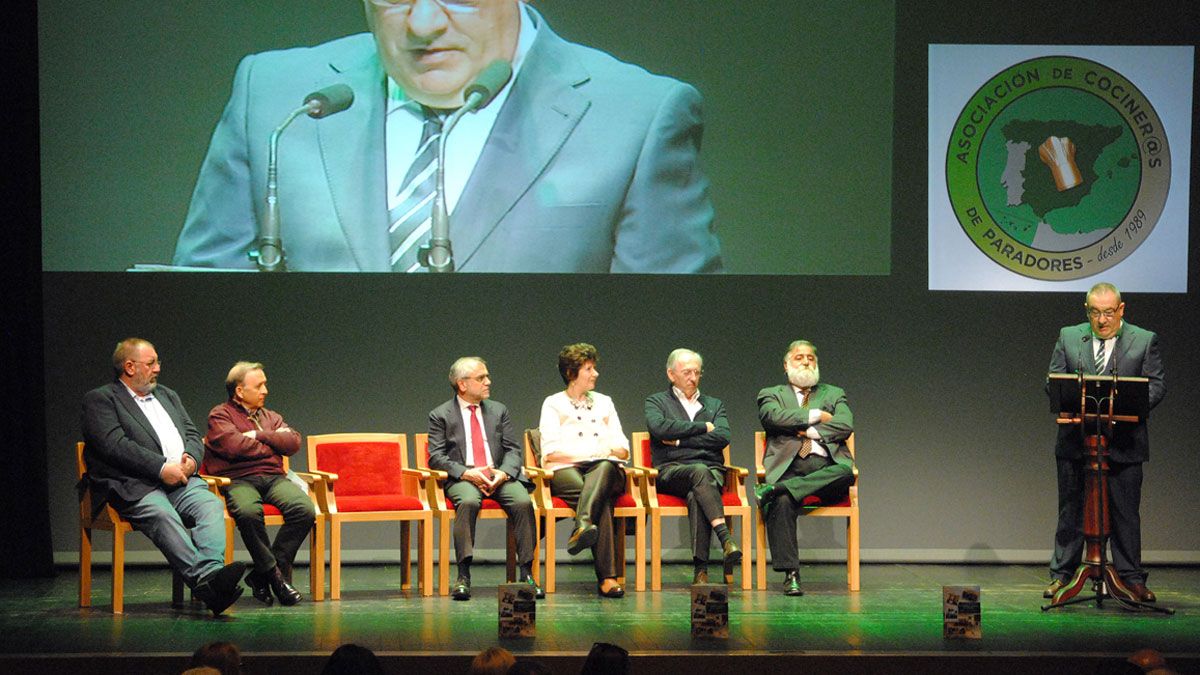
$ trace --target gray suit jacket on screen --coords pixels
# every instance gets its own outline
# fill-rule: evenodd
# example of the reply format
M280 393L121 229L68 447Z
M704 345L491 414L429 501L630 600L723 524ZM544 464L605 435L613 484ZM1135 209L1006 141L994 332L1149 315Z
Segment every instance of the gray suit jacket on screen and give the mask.
M706 179L697 162L702 133L701 98L693 87L621 62L604 53L562 40L532 9L527 10L540 29L450 220L455 263L460 271L504 272L718 272L722 264ZM386 80L372 34L359 34L309 48L250 55L238 67L231 98L213 136L175 252L174 264L229 268L254 268L247 252L254 248L265 199L267 140L272 130L312 91L338 83L348 84L357 94L351 109L321 120L299 118L281 139L279 181L282 234L289 269L303 271L389 271L389 250L384 135Z

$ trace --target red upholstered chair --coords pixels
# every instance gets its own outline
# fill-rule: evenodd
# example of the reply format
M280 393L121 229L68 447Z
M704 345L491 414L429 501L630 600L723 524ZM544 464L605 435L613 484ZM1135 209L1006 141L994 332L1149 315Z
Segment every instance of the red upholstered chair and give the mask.
M112 556L112 613L123 614L125 546L125 535L133 530L131 523L120 516L114 507L106 502L97 509L93 509L91 490L82 480L87 471L83 442L78 442L76 446L77 476L81 486L79 495L80 533L79 569L79 607L91 607L92 577L91 572L92 546L92 530L105 530L113 533ZM181 574L172 571L172 607L183 607L184 583ZM207 477L206 481L211 491L220 496L219 487L230 483L228 479ZM232 562L232 548L228 541L232 521L226 512L227 545L225 555L226 564Z
M614 514L616 567L620 572L617 583L626 586L626 563L625 538L628 530L627 522L632 519L635 533L635 558L636 572L635 591L645 591L645 522L647 510L642 500L641 482L643 471L635 467L626 466L626 490L613 502ZM555 591L555 554L556 518L575 518L575 512L561 499L551 495L550 482L554 472L540 468L540 432L536 429L526 429L525 434L525 472L535 483L534 497L540 513L544 518L544 531L547 544L545 560L545 578L543 586L547 594ZM539 554L539 549L535 547L535 559Z
M306 472L292 472L307 484L310 497L313 501L316 513L314 523L308 537L310 558L309 568L311 600L320 602L324 600L325 538L325 515L318 501L316 483L326 480L317 474ZM264 523L269 526L281 526L284 522L283 516L277 507L269 504L263 504ZM226 550L226 559L232 561L236 524L227 511L226 516L227 537ZM218 477L210 476L206 457L199 470L205 480ZM289 457L282 457L284 471L288 472L290 468ZM221 478L227 486L230 479Z
M854 472L855 481L851 486L845 499L835 504L822 504L805 510L806 516L845 517L847 524L847 554L848 586L850 591L857 593L860 589L860 515L858 491L859 472L856 466ZM758 555L756 565L757 586L760 590L767 589L766 570L767 547L766 528L760 509L756 521ZM760 483L765 481L765 470L763 464L766 442L765 432L760 431L755 433L755 456L756 478ZM855 456L855 438L853 434L845 441L852 456Z
M653 468L649 435L646 431L632 434L633 464L646 472L646 478L642 483L644 500L650 516L651 590L656 591L661 590L661 537L663 517L688 517L687 500L676 496L658 493L656 485L658 470ZM751 511L745 488L745 481L749 473L747 469L729 465L729 446L724 449L725 478L722 501L726 518L740 517L740 546L743 552L741 589L750 590L752 586L751 561L751 533L753 526L750 520ZM731 584L733 578L726 578L724 583Z
M432 571L431 512L421 481L426 472L408 468L406 435L391 433L343 433L308 436L307 440L308 470L326 480L314 485L318 503L330 524L330 599L339 600L341 596L341 530L343 523L395 521L401 524L402 589L411 589L411 548L410 523L418 524L418 578L421 595L432 595L431 575Z
M447 472L428 469L428 433L419 433L414 436L416 467L429 475L424 479L427 497L434 517L438 524L439 537L438 554L438 595L449 595L449 572L451 532L451 521L454 517L454 506L444 492L444 486L448 476ZM506 524L506 578L510 583L517 580L516 542L514 533L504 511L498 502L485 497L479 515L479 519L504 519ZM539 551L535 549L535 557L533 561L533 575L540 583L540 576L538 555ZM535 501L534 508L536 529L541 514ZM539 533L535 530L535 542Z

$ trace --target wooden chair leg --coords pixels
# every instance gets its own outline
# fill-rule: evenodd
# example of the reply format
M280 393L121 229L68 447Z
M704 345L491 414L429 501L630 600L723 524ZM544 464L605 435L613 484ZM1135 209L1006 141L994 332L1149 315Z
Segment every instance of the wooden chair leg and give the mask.
M123 608L125 547L124 530L119 526L114 528L113 533L112 568L112 613L117 614L123 614Z
M540 586L542 579L542 574L540 569L541 561L541 544L540 540L542 532L542 528L541 517L535 511L534 524L535 522L534 545L532 567L532 572L535 580Z
M766 530L765 523L761 515L761 511L756 511L755 519L755 526L757 543L756 570L756 581L758 590L767 590L766 564L768 553Z
M635 590L640 592L645 591L646 585L646 536L645 538L646 522L643 516L638 516L634 518L635 534L635 569L636 575Z
M751 590L753 577L751 560L753 556L752 539L751 531L752 529L751 518L749 512L745 512L740 518L740 528L741 546L743 553L741 564L742 568L742 575L741 588L744 590Z
M232 564L234 555L234 543L235 521L230 517L225 517L225 527L226 539L224 555L224 561L226 565Z
M451 528L449 512L442 511L438 513L439 526L438 545L438 594L442 596L449 596L449 573Z
M856 508L848 519L847 537L848 543L848 569L849 591L854 592L860 592L860 529L859 512Z
M401 590L411 590L411 530L409 521L401 521Z
M661 550L662 542L662 521L661 512L657 509L653 509L650 517L652 522L651 531L651 591L660 591L662 584L662 573L661 569L662 563L662 554Z
M91 607L91 599L92 577L91 570L92 538L91 529L80 527L79 569L79 606L83 608Z
M330 600L341 600L341 520L333 517L330 524Z
M433 536L433 526L432 519L428 518L419 521L418 525L419 555L418 562L419 566L418 579L421 596L433 596L432 574L433 570L432 566L433 550L432 540Z
M314 602L320 602L324 600L324 583L325 551L324 539L325 531L325 519L323 514L318 514L315 519L313 527L310 533L310 554L309 558L310 594Z
M555 521L553 516L547 515L545 520L546 522L546 555L545 559L546 575L546 579L544 589L546 593L551 593L555 592L556 585L555 566L556 550L555 531Z

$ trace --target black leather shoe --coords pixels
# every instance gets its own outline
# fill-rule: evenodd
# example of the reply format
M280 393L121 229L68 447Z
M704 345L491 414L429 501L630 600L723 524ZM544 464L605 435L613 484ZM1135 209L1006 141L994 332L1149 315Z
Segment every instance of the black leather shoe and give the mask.
M775 495L773 493L774 485L763 483L755 486L754 491L756 502L765 522L769 513L770 507Z
M598 596L606 598L623 598L625 594L624 589L619 584L614 586L607 591L602 590L602 583L598 585Z
M271 593L271 588L265 575L261 575L256 570L252 570L245 576L245 582L252 592L252 596L257 600L269 606L273 604L274 598Z
M567 549L569 554L574 555L579 553L585 549L591 548L597 542L599 531L596 525L589 523L583 523L573 531L568 541L568 545Z
M784 596L798 597L804 595L801 585L798 571L794 570L786 573L784 584Z
M236 601L244 591L241 582L246 570L246 562L234 562L211 574L196 585L193 593L202 600L214 616L218 616Z
M523 574L519 582L528 584L534 591L536 599L545 599L545 592L543 588L539 586L530 573Z
M471 583L470 579L461 576L457 578L451 592L452 598L459 601L465 601L471 599Z
M722 545L723 557L723 561L725 574L731 574L735 566L742 561L743 554L739 547L735 544L731 537Z
M1043 598L1053 598L1058 591L1064 587L1065 583L1060 579L1055 578L1052 581L1043 593Z
M302 595L284 579L280 570L276 568L268 575L268 580L270 587L274 594L278 599L281 605L286 606L293 606L302 600Z
M708 584L709 582L708 574L706 569L705 569L695 571L693 579L692 584Z

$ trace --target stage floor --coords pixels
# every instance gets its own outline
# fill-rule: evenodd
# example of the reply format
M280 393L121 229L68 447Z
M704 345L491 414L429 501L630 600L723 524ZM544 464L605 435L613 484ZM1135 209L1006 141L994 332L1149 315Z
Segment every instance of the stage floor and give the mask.
M215 620L197 603L176 611L170 607L170 577L165 568L131 568L127 574L125 615L116 617L108 612L110 578L107 570L96 570L92 609L76 608L77 576L72 569L47 580L3 583L0 592L0 662L25 670L31 663L80 656L75 665L107 656L164 658L173 666L198 645L217 640L233 641L243 649L248 673L271 672L254 666L285 655L304 656L298 663L314 664L342 643L355 642L392 656L462 658L498 642L517 654L574 664L596 640L617 643L645 662L688 655L854 657L880 665L890 658L909 656L945 664L945 657L1034 658L1063 674L1063 659L1126 655L1144 646L1159 649L1181 673L1200 665L1200 568L1154 568L1149 579L1161 605L1176 609L1174 616L1125 612L1110 600L1099 610L1094 603L1041 612L1044 567L999 565L864 564L861 593L847 592L844 565L813 565L802 568L805 596L791 599L779 593L780 574L770 572L771 590L742 591L735 584L730 597L731 637L726 641L693 641L688 628L690 565L665 566L663 592L630 592L621 600L597 598L590 565L560 565L558 591L537 604L537 638L520 641L497 641L496 587L503 575L503 566L477 565L473 571L475 598L459 603L447 597L424 598L400 588L398 566L345 566L342 601L301 604L291 608L261 606L246 593L228 615ZM981 640L943 640L941 621L941 585L980 585L983 635ZM298 567L295 577L307 596L307 570ZM301 664L293 674L309 670Z

